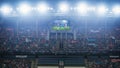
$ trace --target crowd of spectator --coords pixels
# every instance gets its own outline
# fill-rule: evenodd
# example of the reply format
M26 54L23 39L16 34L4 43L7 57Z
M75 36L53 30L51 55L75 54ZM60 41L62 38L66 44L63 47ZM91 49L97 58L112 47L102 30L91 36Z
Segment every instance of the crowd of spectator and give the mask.
M72 53L89 52L95 53L100 52L106 52L110 50L110 51L115 50L120 50L120 45L115 41L119 41L119 35L115 33L118 33L120 29L120 28L117 27L110 31L110 29L107 30L108 32L105 31L105 28L101 27L95 29L90 27L85 30L82 29L84 28L80 28L76 29L76 39L73 38L73 36L74 32L70 34L67 35L69 37L65 37L66 35L63 35L63 38L65 39L57 39L54 34L52 36L54 37L49 37L49 39L48 40L48 35L50 36L52 35L47 34L49 30L40 28L36 28L35 26L19 26L19 28L11 26L4 26L4 24L0 24L0 52L29 52L34 53L38 52L43 53L59 53L57 52Z
M86 67L91 68L120 68L120 61L112 62L111 59L107 58L108 59L102 58L92 58L94 59L89 58L88 60L87 58L87 62L88 66ZM118 60L117 58L116 60Z
M113 59L107 58L104 56L103 55L101 59L101 57L96 57L98 56L94 57L96 56L92 56L86 59L84 57L84 60L86 60L85 63L86 68L120 68L120 59ZM31 68L31 66L32 60L28 59L0 59L0 67L3 68ZM45 62L41 61L44 62L41 64L45 64L49 62L53 63L54 61L49 60ZM56 62L54 63L58 65L58 63ZM73 62L68 62L71 63ZM46 60L45 58L44 60ZM40 64L39 62L38 64Z
M6 60L1 59L0 64L1 68L31 68L31 61L30 60L22 59L4 59Z

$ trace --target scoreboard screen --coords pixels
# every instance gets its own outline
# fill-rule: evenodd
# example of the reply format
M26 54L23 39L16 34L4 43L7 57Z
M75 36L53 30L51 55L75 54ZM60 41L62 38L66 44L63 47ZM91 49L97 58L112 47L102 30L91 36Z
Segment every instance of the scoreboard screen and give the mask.
M62 30L70 30L70 22L69 24L68 20L55 20L52 28L54 30L59 30L57 31Z

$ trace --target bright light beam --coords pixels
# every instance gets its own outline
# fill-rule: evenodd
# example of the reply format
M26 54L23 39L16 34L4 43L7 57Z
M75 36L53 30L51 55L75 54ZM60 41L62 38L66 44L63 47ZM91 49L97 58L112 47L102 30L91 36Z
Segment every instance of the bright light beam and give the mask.
M28 14L32 9L28 4L21 4L17 10L21 13L24 14Z
M82 3L77 6L77 11L82 14L86 14L88 10L87 5L84 3Z
M66 3L61 3L60 2L59 7L60 12L68 12L69 10L69 5Z
M115 6L112 10L115 15L119 15L120 13L120 6Z
M11 13L13 9L9 6L5 5L7 6L2 6L1 8L1 12L5 15L10 14Z
M97 10L99 16L100 15L104 15L107 11L108 9L104 6L99 6Z
M47 12L49 8L47 4L39 4L37 8L37 10L41 13L46 13Z

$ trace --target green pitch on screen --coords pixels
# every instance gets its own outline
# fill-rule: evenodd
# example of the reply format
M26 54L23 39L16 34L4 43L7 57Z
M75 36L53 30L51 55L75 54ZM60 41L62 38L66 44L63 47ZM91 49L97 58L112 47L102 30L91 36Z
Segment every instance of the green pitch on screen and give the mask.
M70 30L70 27L59 27L55 26L54 28L53 26L53 30Z

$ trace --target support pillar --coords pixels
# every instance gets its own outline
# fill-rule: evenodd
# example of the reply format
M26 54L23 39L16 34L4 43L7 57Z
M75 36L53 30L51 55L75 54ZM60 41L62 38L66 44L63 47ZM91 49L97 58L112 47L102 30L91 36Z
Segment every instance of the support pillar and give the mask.
M64 61L61 61L60 59L59 64L59 68L64 68Z
M83 60L85 61L85 67L88 68L89 68L88 60L87 59Z
M37 68L38 60L39 59L34 59L36 60L32 60L31 67L32 68Z
M74 39L75 41L76 39L76 31L74 29L74 35L73 33Z
M66 41L67 39L67 32L65 33L66 37Z
M57 32L55 32L56 36L56 41L57 39Z
M47 33L47 40L49 40L50 34L49 30Z

